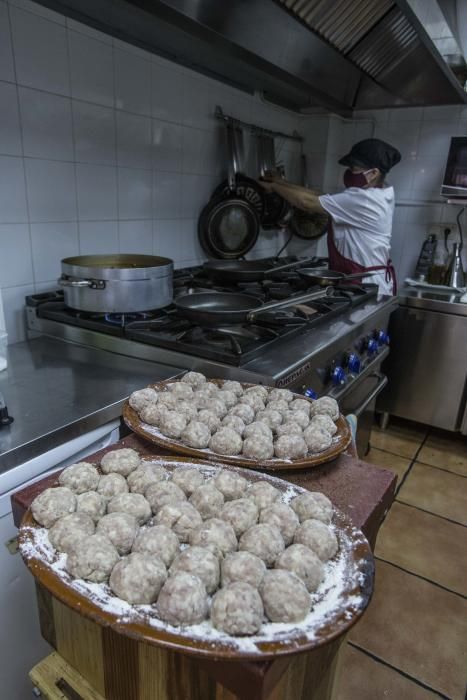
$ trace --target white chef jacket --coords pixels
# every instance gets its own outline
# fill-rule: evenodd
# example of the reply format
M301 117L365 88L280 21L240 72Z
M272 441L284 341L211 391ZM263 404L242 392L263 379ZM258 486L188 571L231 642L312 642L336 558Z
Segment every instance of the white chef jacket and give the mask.
M321 205L333 220L334 241L338 252L345 257L365 267L386 265L390 257L390 247L395 200L393 186L379 188L375 187L367 188L352 187L333 195L323 195L319 197ZM380 294L392 294L392 281L387 282L385 271L380 271L371 277L363 278L363 281L378 284Z

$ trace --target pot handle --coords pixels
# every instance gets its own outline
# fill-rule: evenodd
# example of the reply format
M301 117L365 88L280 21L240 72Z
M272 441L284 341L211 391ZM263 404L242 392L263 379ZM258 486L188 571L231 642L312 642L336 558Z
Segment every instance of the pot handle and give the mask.
M57 281L60 286L65 287L76 287L80 288L89 287L96 289L101 289L105 287L105 282L100 280L88 280L82 279L72 280L64 277L60 277Z

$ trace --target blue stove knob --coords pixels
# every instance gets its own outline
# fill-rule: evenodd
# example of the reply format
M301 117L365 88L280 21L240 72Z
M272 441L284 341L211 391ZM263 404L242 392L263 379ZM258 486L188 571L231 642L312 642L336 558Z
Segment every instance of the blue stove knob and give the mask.
M358 355L354 353L353 353L348 356L347 365L350 372L354 374L358 374L360 371L361 367L361 363L360 359Z
M378 346L378 341L376 339L372 339L368 341L367 350L368 354L370 355L374 355L378 352L379 344Z
M375 336L377 341L380 346L387 345L389 345L390 340L388 335L384 330L381 330L377 331L376 336Z
M331 375L331 380L334 385L340 385L345 383L345 373L344 369L340 366L337 366L332 370Z
M307 388L304 393L305 396L309 398L314 400L318 398L318 394L311 388Z

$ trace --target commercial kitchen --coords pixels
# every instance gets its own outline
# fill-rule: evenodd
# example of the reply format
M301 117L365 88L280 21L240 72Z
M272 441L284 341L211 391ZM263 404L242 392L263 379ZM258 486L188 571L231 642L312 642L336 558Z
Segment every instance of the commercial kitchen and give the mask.
M94 700L398 700L463 699L467 690L467 152L467 4L461 0L253 0L247 1L0 0L0 696L6 700L34 697ZM230 580L233 558L254 558L262 576L253 584L246 569ZM206 543L208 525L231 529L234 545ZM136 523L126 550L107 520ZM306 530L314 525L337 545L326 556ZM229 519L233 506L256 512L248 529ZM115 505L121 496L145 504L148 516ZM111 559L98 555L86 575L79 553L91 560L92 541ZM150 532L165 533L152 551L136 546ZM288 601L269 594L282 575ZM124 485L104 498L104 480ZM197 498L198 489L219 498L219 504ZM180 495L159 502L158 487ZM211 560L215 583L203 579ZM177 580L185 585L176 611ZM302 617L289 611L305 599ZM263 502L260 489L276 494Z

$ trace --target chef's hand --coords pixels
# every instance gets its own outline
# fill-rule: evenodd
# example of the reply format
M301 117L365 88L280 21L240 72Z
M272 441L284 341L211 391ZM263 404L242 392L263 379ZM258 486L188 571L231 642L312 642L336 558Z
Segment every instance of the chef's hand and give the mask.
M257 179L258 184L267 192L272 192L274 188L274 182L270 181L267 181L263 179L259 179L258 181Z

